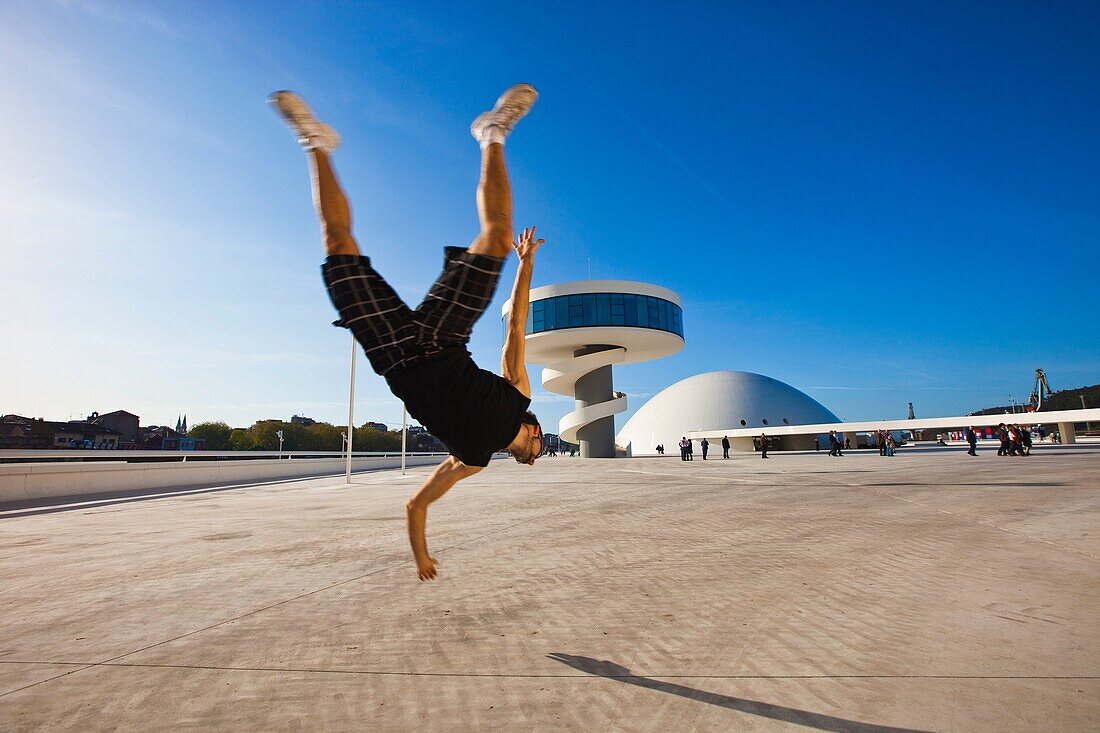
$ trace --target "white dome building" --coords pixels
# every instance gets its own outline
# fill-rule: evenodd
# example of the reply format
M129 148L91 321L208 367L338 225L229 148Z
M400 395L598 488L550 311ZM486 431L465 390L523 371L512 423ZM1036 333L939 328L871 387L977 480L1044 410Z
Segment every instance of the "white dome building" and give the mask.
M738 371L716 371L692 376L668 387L652 398L630 418L616 436L616 445L630 456L656 455L655 445L662 444L667 452L675 454L681 437L694 430L717 430L757 427L764 433L769 427L840 422L839 418L811 397L787 384L763 375ZM812 449L814 436L783 436L780 447L787 449ZM734 450L753 451L752 438L730 439ZM712 450L720 450L720 445L714 445Z

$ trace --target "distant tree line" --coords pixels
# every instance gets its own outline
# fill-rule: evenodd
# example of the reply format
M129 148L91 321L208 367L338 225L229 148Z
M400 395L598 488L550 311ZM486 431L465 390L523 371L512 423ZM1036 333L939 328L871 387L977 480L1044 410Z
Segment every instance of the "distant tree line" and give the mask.
M254 450L273 451L279 448L278 430L283 430L283 451L343 451L342 434L347 428L322 422L307 426L275 420L263 420L255 423L247 429L234 429L222 421L205 422L194 425L188 431L188 436L205 439L205 450ZM364 425L355 429L353 439L353 451L399 451L401 443L401 431L380 431ZM439 446L430 435L424 434L411 435L407 435L407 450L411 452L437 450Z
M1057 410L1080 409L1082 406L1080 398L1083 394L1086 407L1091 408L1100 407L1100 384L1056 392L1043 400L1042 411Z

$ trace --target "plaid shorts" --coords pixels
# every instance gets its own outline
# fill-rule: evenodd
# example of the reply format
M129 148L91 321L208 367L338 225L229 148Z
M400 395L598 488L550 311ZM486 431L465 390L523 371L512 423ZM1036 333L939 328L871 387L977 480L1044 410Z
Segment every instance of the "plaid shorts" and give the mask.
M419 306L412 311L373 268L368 257L349 255L330 255L322 267L322 274L332 301L341 317L334 325L349 328L363 348L375 372L385 377L437 355L448 348L466 346L475 323L491 302L505 260L486 255L469 253L462 247L446 247L443 270Z

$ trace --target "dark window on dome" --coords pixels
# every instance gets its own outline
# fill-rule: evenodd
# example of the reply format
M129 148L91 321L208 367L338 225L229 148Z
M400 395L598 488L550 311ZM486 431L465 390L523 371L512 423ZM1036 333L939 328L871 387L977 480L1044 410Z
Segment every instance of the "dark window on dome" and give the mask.
M768 425L768 420L766 419L762 419L762 424L764 425Z
M789 425L790 424L788 418L783 418L782 420L785 425Z
M745 419L743 419L739 421L742 426L746 426L747 424L746 420Z

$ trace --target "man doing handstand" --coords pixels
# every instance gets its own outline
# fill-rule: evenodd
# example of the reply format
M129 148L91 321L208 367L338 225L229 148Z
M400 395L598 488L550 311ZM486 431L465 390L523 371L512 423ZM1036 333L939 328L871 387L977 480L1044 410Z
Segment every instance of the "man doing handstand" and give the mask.
M427 508L460 480L479 472L499 449L507 449L518 462L531 465L544 449L541 427L530 410L530 385L524 362L524 333L535 252L544 241L535 237L535 228L526 229L513 244L511 193L504 158L504 139L537 100L537 91L523 83L504 92L493 109L477 117L470 129L481 148L481 174L476 198L481 231L468 248L446 247L443 270L418 308L410 309L363 257L352 234L349 204L333 172L329 154L341 143L335 130L318 120L300 96L288 91L276 92L269 100L296 134L310 162L314 202L319 215L327 258L321 270L331 299L341 317L335 324L349 328L363 348L375 372L384 377L393 393L405 403L409 412L451 451L406 505L409 538L421 581L436 577L436 560L429 555L425 534ZM466 347L473 326L491 301L506 257L514 248L519 258L501 364L502 377L477 367Z

